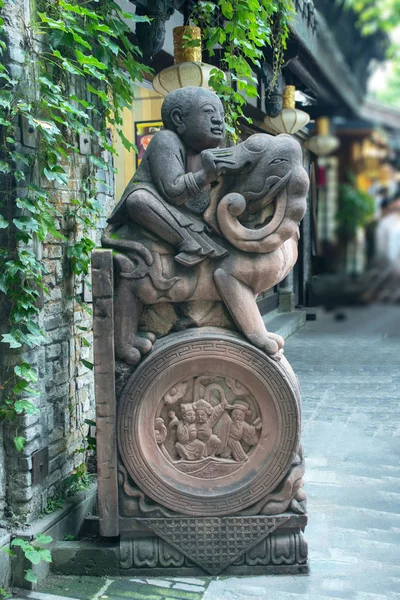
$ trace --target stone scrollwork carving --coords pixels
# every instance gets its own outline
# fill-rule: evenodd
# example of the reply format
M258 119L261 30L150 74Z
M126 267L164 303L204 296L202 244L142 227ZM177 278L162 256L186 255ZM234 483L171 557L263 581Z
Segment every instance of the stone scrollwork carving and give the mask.
M235 147L219 148L224 136L224 117L222 104L216 95L206 89L186 87L171 93L163 100L162 115L165 129L154 135L139 167L109 219L109 224L102 238L102 246L113 249L117 281L115 299L115 336L116 354L119 359L135 366L152 348L155 336L150 332L137 334L143 305L210 301L224 304L238 329L253 344L275 358L279 358L284 341L280 336L267 331L256 303L257 295L279 283L289 272L296 261L300 222L305 213L308 177L302 165L302 152L299 143L288 135L255 134Z
M299 450L288 472L283 480L275 490L266 496L254 505L240 512L241 515L274 515L282 513L289 510L297 514L306 514L306 495L303 489L303 478L305 470L305 465L302 447L300 445Z

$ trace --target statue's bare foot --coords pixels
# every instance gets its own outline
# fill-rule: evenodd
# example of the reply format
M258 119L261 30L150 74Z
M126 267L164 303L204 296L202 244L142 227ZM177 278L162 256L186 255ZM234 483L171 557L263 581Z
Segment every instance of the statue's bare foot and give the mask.
M280 351L283 348L285 341L283 337L279 335L272 332L267 332L267 335L271 338L277 342Z
M133 365L137 365L141 360L142 356L148 354L152 349L156 336L149 332L143 332L142 336L137 335L131 343L125 345L125 347L121 348L118 353L118 357L123 360L129 364Z
M157 339L155 334L151 332L143 331L139 331L140 337L148 339L153 345L156 340Z
M284 339L279 335L266 331L262 346L265 352L273 358L277 360L281 358L283 353L282 348L284 344Z

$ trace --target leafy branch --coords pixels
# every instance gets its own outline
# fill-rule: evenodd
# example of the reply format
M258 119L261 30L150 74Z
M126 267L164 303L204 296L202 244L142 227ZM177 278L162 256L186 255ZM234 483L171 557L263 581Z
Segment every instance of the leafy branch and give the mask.
M221 66L227 75L217 69L212 69L209 83L224 102L227 130L234 139L237 135L237 123L239 119L251 122L244 114L245 97L254 98L258 96L256 72L260 69L264 55L263 48L267 45L273 48L273 68L274 72L273 85L280 71L289 33L288 25L294 14L293 0L278 0L274 3L267 0L218 0L214 2L201 0L190 18L202 28L204 43L211 57L219 53Z

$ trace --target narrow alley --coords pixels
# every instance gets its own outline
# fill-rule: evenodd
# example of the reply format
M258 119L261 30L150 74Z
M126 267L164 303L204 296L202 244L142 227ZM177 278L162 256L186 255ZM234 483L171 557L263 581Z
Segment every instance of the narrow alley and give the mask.
M400 405L398 395L400 387L399 352L400 330L400 307L378 305L343 310L340 321L333 312L318 311L317 320L309 322L286 342L286 355L300 379L303 396L303 442L306 458L306 491L308 495L309 523L306 532L310 555L310 576L296 576L193 578L153 580L138 579L50 577L36 590L20 597L44 600L66 597L85 600L103 598L110 600L135 599L247 600L252 598L278 600L392 600L400 598L400 557L399 546L400 516L400 474L399 457L400 435Z

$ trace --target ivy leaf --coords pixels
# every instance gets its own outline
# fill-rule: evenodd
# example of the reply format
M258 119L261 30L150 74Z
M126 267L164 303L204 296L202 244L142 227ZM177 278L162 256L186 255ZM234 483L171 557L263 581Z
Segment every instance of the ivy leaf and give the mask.
M29 381L33 383L37 383L38 379L38 376L36 372L30 367L29 363L24 362L14 367L14 371L16 375Z
M29 415L37 414L40 412L39 408L34 405L34 404L27 400L17 400L14 405L15 411L18 415L24 412Z
M79 50L75 50L75 53L79 63L82 65L87 66L92 66L97 68L98 69L103 70L107 70L107 66L105 64L101 62L93 56L89 56L85 55L81 52Z
M93 365L94 367L93 363L84 359L81 359L81 361L84 365L86 367L91 370L93 370Z
M21 547L23 551L27 550L30 546L29 542L20 538L14 538L11 542L11 546L16 547Z
M28 550L24 553L26 558L33 564L35 565L39 564L41 560L41 556L40 551L33 548L29 550Z
M145 16L138 15L135 13L126 12L122 12L122 17L126 19L129 19L137 23L143 22L150 23L150 21L149 17Z
M72 34L74 41L80 44L85 47L91 51L92 50L92 46L83 38L77 33L74 31L72 31Z
M2 160L0 160L0 172L5 173L10 173L11 171L11 166L6 162Z
M56 94L62 93L61 92L61 87L55 84L50 80L46 77L42 75L38 79L42 84Z
M45 545L48 544L53 541L53 538L50 536L43 534L39 533L36 537L36 541L40 543Z
M46 167L44 167L43 172L46 178L50 181L56 181L65 185L68 185L67 176L64 170L60 167L54 167L51 170Z
M36 220L33 218L29 216L21 216L21 217L13 219L14 224L19 230L24 231L33 231L33 232L37 231L39 226Z
M43 560L44 561L48 563L52 563L52 559L51 554L49 549L41 549L37 552L39 552L39 561Z
M10 346L10 348L18 348L22 346L22 344L16 339L12 333L8 333L10 334L2 334L2 342L4 343L8 343Z
M29 363L24 362L14 367L14 373L19 376L17 377L22 377L27 380L32 382L33 383L37 383L38 377L36 371L34 371L31 367Z
M33 583L37 583L37 575L31 570L33 569L29 569L25 571L24 579L29 582Z
M21 452L24 448L26 440L24 437L15 437L13 441L16 449L19 452Z
M1 214L0 217L0 229L4 229L8 227L9 226L9 222L6 220L4 218Z
M108 97L104 90L99 89L95 89L89 82L87 85L88 92L89 91L93 93L99 97L103 102L108 102Z

